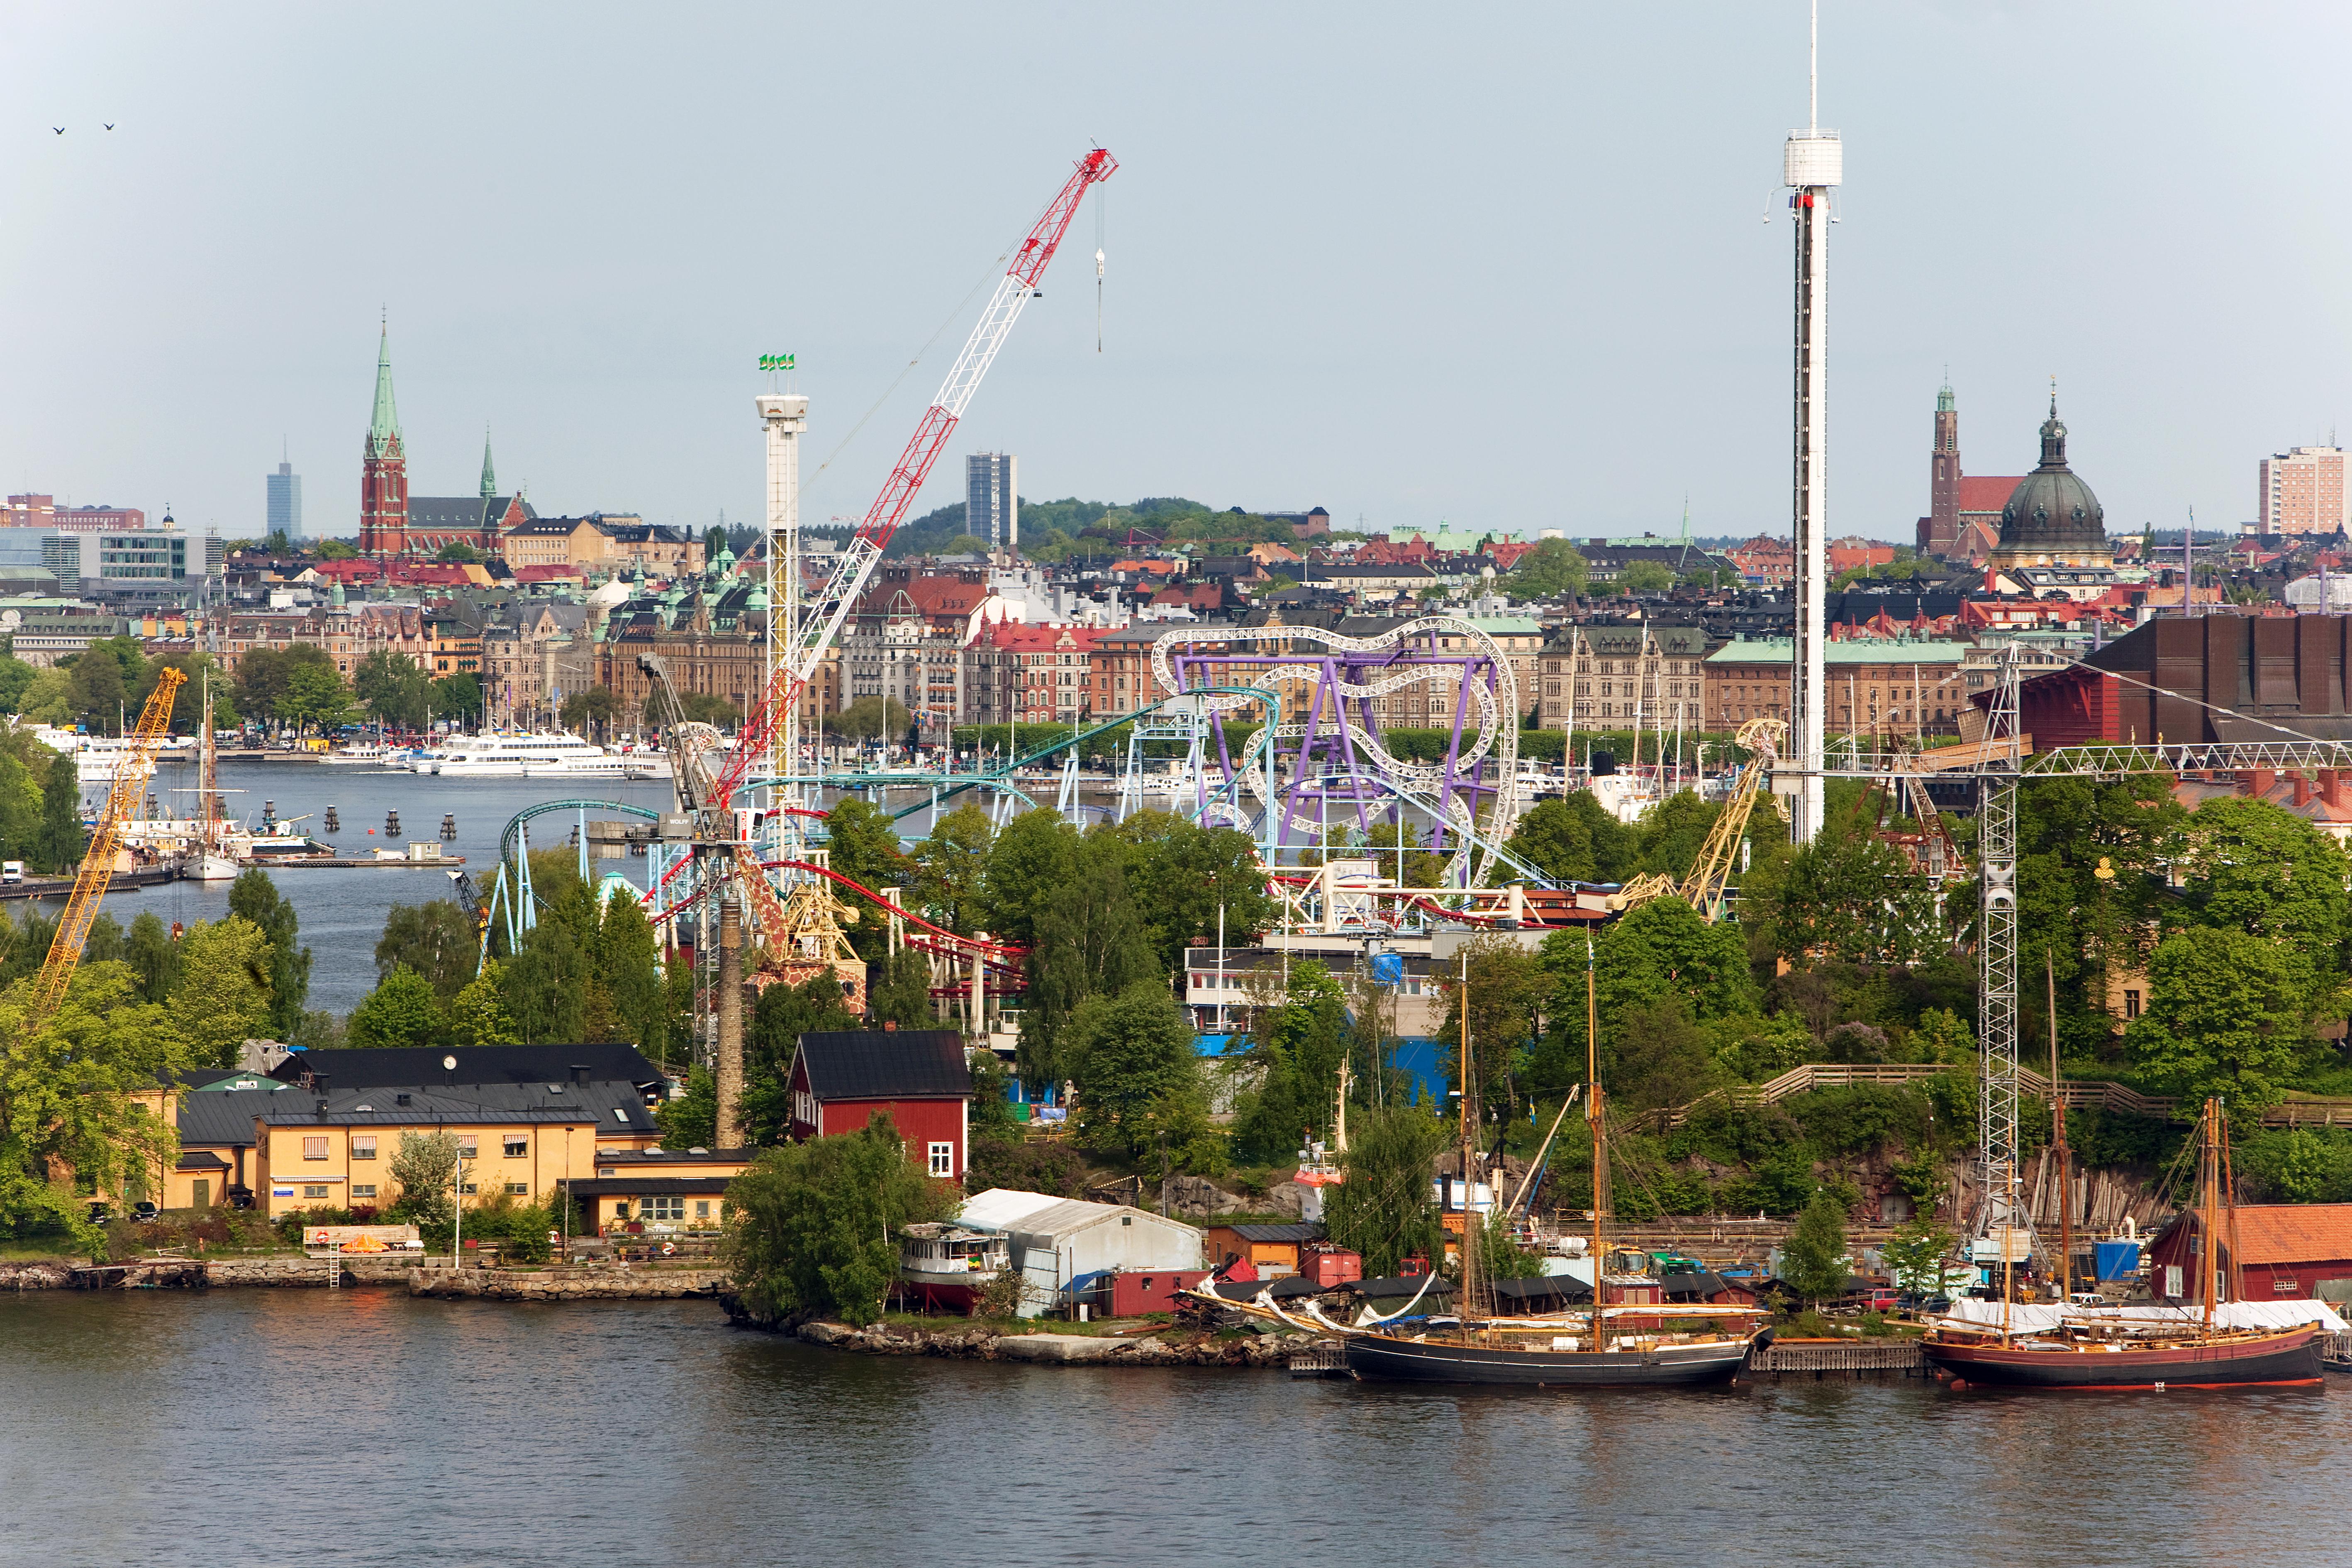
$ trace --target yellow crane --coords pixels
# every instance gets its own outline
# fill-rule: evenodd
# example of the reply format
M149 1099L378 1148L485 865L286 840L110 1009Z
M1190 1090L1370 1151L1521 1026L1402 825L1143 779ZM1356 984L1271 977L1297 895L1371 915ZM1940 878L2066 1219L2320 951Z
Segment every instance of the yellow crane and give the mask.
M177 692L187 678L182 670L166 665L160 670L157 685L146 702L127 747L121 755L104 810L78 873L74 886L37 980L30 1025L35 1028L48 1019L61 1004L110 883L120 845L122 824L139 806L153 769L157 747L166 732Z
M1761 717L1748 720L1737 732L1737 744L1750 756L1680 887L1664 873L1648 873L1636 877L1610 900L1614 908L1631 909L1667 893L1676 893L1709 923L1719 922L1727 883L1759 790L1776 758L1777 746L1787 729L1780 719Z

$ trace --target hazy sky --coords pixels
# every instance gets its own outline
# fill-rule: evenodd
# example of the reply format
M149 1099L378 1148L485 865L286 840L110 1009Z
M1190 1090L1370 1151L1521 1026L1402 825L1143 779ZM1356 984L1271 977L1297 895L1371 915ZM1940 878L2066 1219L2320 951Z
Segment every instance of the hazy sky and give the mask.
M808 519L862 513L971 322L992 267L1093 140L1122 162L1106 191L1106 351L1096 350L1091 203L917 506L959 499L964 452L1015 450L1031 498L1182 494L1219 507L1328 507L1344 523L1666 531L1736 532L1788 528L1790 234L1778 185L1781 139L1806 113L1803 0L1673 5L183 5L17 4L0 15L8 82L0 160L0 482L258 533L266 476L288 441L313 532L353 531L380 310L387 310L415 493L470 494L489 424L500 475L545 513L632 509L669 523L751 519L760 500L759 354L793 350L813 404L808 469L873 417L806 491ZM1847 178L1832 241L1830 521L1836 529L1904 539L1925 507L1931 405L1948 361L1969 472L2023 472L2054 372L2078 469L2105 500L2110 528L2252 517L2258 457L2351 423L2343 68L2352 16L2343 6L1828 3L1823 18L1822 122L1844 132Z

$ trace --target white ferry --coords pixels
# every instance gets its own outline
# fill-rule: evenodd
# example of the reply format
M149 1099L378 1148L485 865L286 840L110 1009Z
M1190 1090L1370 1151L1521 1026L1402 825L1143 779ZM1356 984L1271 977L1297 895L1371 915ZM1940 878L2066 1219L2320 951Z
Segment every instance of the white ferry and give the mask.
M668 759L660 753L614 754L571 734L501 734L454 737L439 749L417 756L411 766L416 773L452 777L593 778L650 779L669 777Z
M412 755L407 749L376 742L362 742L333 749L325 754L323 760L330 765L362 766L393 768L405 768Z

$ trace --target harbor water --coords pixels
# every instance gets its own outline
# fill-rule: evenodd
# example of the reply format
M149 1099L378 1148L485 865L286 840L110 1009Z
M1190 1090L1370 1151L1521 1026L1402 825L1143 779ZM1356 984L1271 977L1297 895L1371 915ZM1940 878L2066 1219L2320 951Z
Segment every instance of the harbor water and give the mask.
M375 1559L436 1564L1207 1562L1239 1564L1430 1560L1462 1563L1799 1562L1837 1564L1958 1561L2080 1565L2352 1562L2336 1498L2352 1437L2352 1388L2063 1396L1949 1392L1927 1382L1758 1384L1666 1394L1470 1391L1291 1380L1265 1371L1092 1369L856 1356L730 1328L709 1301L530 1306L438 1303L376 1289L0 1295L0 1562L223 1564Z

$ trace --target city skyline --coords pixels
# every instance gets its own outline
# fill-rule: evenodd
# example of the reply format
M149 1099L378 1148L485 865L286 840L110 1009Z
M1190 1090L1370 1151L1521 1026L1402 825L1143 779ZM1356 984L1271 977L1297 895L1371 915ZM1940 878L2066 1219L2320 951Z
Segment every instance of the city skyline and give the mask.
M355 534L369 332L390 315L417 488L463 495L491 421L515 483L546 513L622 507L691 527L759 515L758 355L793 350L811 408L807 522L860 514L955 347L965 294L1091 137L1126 165L1107 196L1104 352L1095 353L1095 210L959 437L959 449L1020 451L1032 498L1185 494L1215 506L1330 507L1335 525L1671 532L1687 490L1696 533L1787 530L1787 230L1775 183L1780 139L1803 118L1803 5L1707 9L1670 37L1649 17L1521 12L1409 46L1410 30L1210 10L1176 23L999 28L946 11L905 51L863 16L793 18L793 50L842 64L773 93L757 42L786 37L768 13L714 10L638 37L612 9L551 40L521 16L479 18L479 46L451 61L429 25L383 37L360 16L229 8L197 25L160 11L141 49L76 10L35 7L8 25L18 56L41 64L5 185L30 232L120 239L22 248L0 274L11 335L46 372L10 388L0 459L18 487L174 510L184 528L251 534L251 462L284 434L305 454L307 533ZM2252 520L2262 458L2324 440L2339 417L2352 325L2325 289L2348 242L2343 217L2300 196L2303 162L2341 132L2316 71L2352 23L2318 11L1870 9L1832 3L1822 16L1822 116L1852 147L1835 247L1829 531L1904 540L1927 506L1923 434L1946 365L1968 419L1970 467L2022 473L2055 371L2075 445L2118 530ZM943 85L976 61L1058 86L979 119ZM125 364L182 393L168 422L129 418ZM450 246L432 214L453 205L487 217L517 244ZM2263 42L2290 17L2313 47L2282 61ZM917 512L958 499L954 476L934 475ZM860 112L876 85L896 88L887 117ZM427 84L396 113L382 95L409 79ZM630 84L590 114L579 90ZM357 91L324 67L351 53Z

